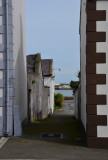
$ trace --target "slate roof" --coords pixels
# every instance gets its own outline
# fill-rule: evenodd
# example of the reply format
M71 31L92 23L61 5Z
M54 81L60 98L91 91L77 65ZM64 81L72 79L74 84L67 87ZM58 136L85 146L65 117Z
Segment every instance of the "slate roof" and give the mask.
M44 76L49 76L53 75L53 60L51 59L43 59L42 62L42 71Z
M36 59L37 55L28 55L27 58L27 72L32 73L36 72L35 71L35 67Z

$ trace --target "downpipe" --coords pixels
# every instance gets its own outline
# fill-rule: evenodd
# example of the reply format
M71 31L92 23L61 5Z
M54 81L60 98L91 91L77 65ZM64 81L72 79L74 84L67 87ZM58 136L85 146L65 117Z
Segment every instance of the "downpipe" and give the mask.
M8 10L9 6L9 2L10 1L6 0L6 130L5 135L8 136L10 135L10 120L9 109L10 105L9 96L9 42L8 27L8 23L9 25L8 21L9 19L8 14L9 8Z

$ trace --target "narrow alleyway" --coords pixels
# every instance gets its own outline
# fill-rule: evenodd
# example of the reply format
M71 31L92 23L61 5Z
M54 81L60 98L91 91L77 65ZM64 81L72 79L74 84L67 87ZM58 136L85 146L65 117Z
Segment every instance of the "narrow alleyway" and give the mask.
M55 142L67 144L78 145L83 145L84 139L83 141L84 134L79 122L74 118L73 101L65 101L63 105L63 109L57 110L54 111L54 114L47 119L45 120L35 122L37 123L27 125L24 129L23 132L26 137L30 136L31 138L35 138L46 141L50 141Z
M47 119L42 121L39 121L31 125L31 124L28 125L24 127L23 133L23 137L11 137L0 150L0 159L44 159L49 160L53 159L58 160L62 159L71 160L77 160L82 158L82 160L92 160L90 159L97 160L107 160L108 155L108 151L106 150L100 150L87 148L85 144L84 143L83 134L83 130L79 123L73 116L73 102L71 101L65 101L62 110L55 111L53 116L51 116Z

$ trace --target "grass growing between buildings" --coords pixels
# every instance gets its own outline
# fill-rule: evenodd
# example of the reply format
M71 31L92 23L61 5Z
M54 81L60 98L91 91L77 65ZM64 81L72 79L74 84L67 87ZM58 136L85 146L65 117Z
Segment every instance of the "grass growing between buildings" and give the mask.
M63 106L59 107L61 106L54 106L54 110L58 110L63 108Z
M43 133L60 133L64 135L63 138L64 139L50 138L43 138L42 140L55 142L58 143L68 144L75 145L85 145L84 142L84 130L82 126L74 117L70 116L66 116L62 115L58 116L59 115L55 115L45 120L38 121L34 123L30 124L29 124L23 128L23 134L31 138L40 138L40 134Z

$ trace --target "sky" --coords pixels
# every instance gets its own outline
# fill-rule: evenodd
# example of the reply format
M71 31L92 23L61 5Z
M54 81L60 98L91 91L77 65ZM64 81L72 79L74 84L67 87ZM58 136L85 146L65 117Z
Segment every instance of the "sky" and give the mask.
M42 60L43 59L53 59L54 63L54 67L55 81L57 83L68 83L72 80L77 80L77 74L80 68L80 43L79 32L80 10L80 0L26 0L26 39L27 37L26 46L26 54L32 54L41 53Z

